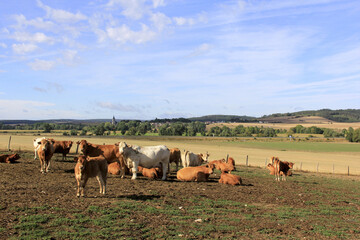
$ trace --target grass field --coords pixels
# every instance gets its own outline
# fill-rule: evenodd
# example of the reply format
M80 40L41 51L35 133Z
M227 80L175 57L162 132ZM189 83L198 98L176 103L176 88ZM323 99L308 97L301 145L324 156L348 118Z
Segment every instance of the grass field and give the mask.
M189 150L196 153L207 152L210 154L210 160L225 158L228 154L234 158L237 164L246 164L246 159L248 159L248 164L252 166L259 166L264 167L272 156L277 156L282 160L290 161L295 163L294 168L308 171L347 174L349 169L350 174L360 175L360 144L357 143L325 141L320 142L312 141L292 141L281 139L281 141L274 139L270 140L233 138L208 138L197 137L193 138L189 137L108 137L87 137L88 141L97 144L112 144L122 141L137 145L144 146L164 144L170 148L177 147L182 150ZM11 137L11 147L14 151L23 150L29 151L33 149L32 141L39 135L25 135L21 134L15 135L11 134L0 134L0 149L7 149L10 135ZM58 140L70 140L77 141L83 138L79 136L74 137L68 136L46 134L41 136L53 137ZM73 154L76 149L75 143L71 151Z

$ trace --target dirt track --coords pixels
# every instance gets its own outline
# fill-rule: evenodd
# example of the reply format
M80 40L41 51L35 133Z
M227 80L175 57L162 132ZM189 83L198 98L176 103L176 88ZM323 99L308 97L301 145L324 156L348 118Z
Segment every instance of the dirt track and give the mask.
M91 206L105 207L122 200L129 199L148 204L147 201L155 200L160 204L159 208L169 205L187 207L190 203L183 200L197 197L205 199L231 201L252 204L256 209L256 214L269 214L280 206L291 206L295 208L306 208L307 202L315 201L319 197L307 191L308 187L326 193L332 190L327 189L321 190L321 186L314 182L302 183L296 179L296 175L286 182L276 185L272 176L267 176L267 171L258 169L259 173L254 174L250 171L240 167L238 172L243 178L244 186L229 186L218 183L219 176L212 175L209 182L201 183L192 182L188 183L177 181L173 172L166 181L155 181L146 179L141 176L135 181L130 180L130 175L123 179L118 176L109 175L106 196L100 196L98 184L95 179L90 179L87 186L87 198L76 199L76 183L73 170L75 164L70 156L67 161L60 161L62 156L56 155L51 164L51 172L47 174L41 174L39 170L40 166L39 162L32 159L32 153L22 153L23 158L17 164L0 164L0 226L8 230L0 232L0 238L2 239L19 234L14 226L19 222L22 212L16 209L32 208L46 206L63 209L75 209L85 212ZM275 228L276 232L264 236L285 236L291 234L297 237L316 236L312 231L315 220L303 219L300 225L297 218L290 218L286 220L286 226L280 226L270 219L258 221L246 222L246 226L239 224L239 231L251 231L253 237L263 238L263 235L257 235L253 233L262 229ZM135 214L132 218L141 220L146 227L155 228L159 225L167 225L170 220L144 221L142 217ZM216 231L211 233L214 238L225 236L233 237L227 232ZM328 204L345 205L341 202L334 202L329 198ZM220 221L213 218L213 224L224 224ZM229 218L239 217L229 212ZM301 230L295 226L301 226ZM186 227L181 230L186 231ZM318 238L322 238L321 234Z

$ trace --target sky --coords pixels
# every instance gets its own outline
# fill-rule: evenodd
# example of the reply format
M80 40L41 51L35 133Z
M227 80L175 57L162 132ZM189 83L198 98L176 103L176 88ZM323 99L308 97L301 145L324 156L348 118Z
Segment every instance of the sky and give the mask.
M26 119L33 120L56 119L101 119L105 118L149 120L159 118L197 117L214 114L243 115L258 117L269 114L324 109L360 109L360 0L350 0L184 0L14 0L2 1L0 9L0 119Z

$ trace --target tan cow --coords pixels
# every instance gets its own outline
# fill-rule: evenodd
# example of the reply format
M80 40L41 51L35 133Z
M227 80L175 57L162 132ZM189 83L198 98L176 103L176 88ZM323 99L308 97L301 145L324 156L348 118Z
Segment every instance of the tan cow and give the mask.
M225 173L223 172L220 177L219 182L220 183L232 185L242 185L242 180L240 176L228 173Z
M66 160L66 155L69 153L73 143L73 141L60 141L54 140L54 153L61 153L62 155L62 161Z
M119 146L118 144L110 145L102 145L94 144L90 143L85 140L81 140L75 144L79 144L79 148L82 153L86 156L93 157L97 157L102 156L106 159L108 164L110 164L114 162L118 162L121 168L121 177L123 178L125 175L126 170L125 168L125 164L121 155L119 152Z
M104 195L106 191L106 187L108 167L107 160L103 157L92 157L92 158L81 155L73 159L78 162L77 163L74 168L76 181L77 181L77 197L85 196L84 190L87 182L89 178L93 178L94 177L98 180L100 188L100 193Z
M17 162L15 161L21 158L19 154L17 153L13 154L4 154L0 155L0 163L12 163Z
M222 171L220 172L224 173L222 172L231 173L235 168L232 164L228 163L225 162L225 159L220 159L222 160L214 160L208 163L210 164L208 165L212 164L216 166L215 167L216 169Z
M181 181L193 181L202 182L207 181L209 176L213 173L213 169L212 166L208 165L204 166L188 167L187 167L180 169L177 173L177 179Z
M54 151L54 146L53 148L54 140L50 139L41 139L41 141L39 142L37 142L39 146L37 148L37 154L40 160L41 167L40 172L43 173L48 172L49 170L50 165L50 161L53 155Z
M161 177L162 175L162 171L159 167L153 168L147 168L140 166L138 166L138 171L142 173L142 175L150 179L157 179Z
M175 164L176 162L176 171L178 171L178 167L181 162L181 151L177 148L168 149L170 150L170 155L169 162L168 171L170 171L170 164L174 162Z
M291 162L281 161L277 158L274 158L275 177L275 180L280 181L280 176L282 176L282 180L285 181L286 181L286 177L289 173L288 174L289 170L293 168L294 163Z

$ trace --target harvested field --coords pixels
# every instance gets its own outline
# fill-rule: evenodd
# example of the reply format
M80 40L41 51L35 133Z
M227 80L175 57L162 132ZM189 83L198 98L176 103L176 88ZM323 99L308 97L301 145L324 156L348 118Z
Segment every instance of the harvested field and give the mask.
M75 163L70 160L61 162L61 155L55 155L51 165L52 171L47 174L39 173L39 161L33 161L33 152L20 152L22 157L17 164L0 164L0 239L160 239L252 239L289 238L298 239L302 238L319 239L360 239L360 202L359 198L360 192L359 177L335 177L328 175L315 176L314 174L294 171L294 175L285 182L275 182L266 169L237 166L236 173L243 178L244 186L229 186L218 183L219 175L212 175L209 182L198 183L194 182L179 182L175 177L175 172L171 173L167 181L148 180L141 176L138 180L132 181L128 175L125 180L113 175L108 178L107 192L106 196L100 196L98 182L94 179L90 179L87 186L87 198L76 198L76 183L73 171Z

